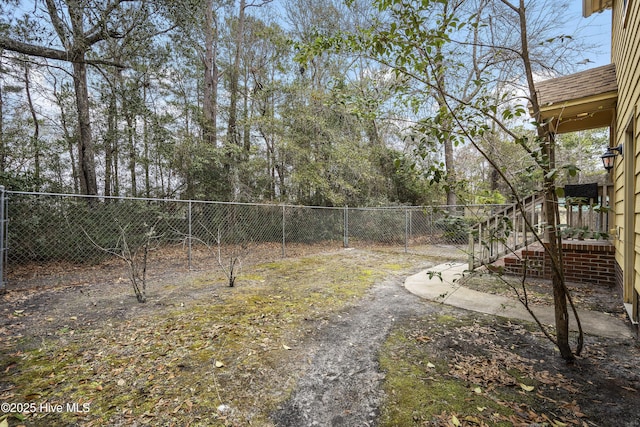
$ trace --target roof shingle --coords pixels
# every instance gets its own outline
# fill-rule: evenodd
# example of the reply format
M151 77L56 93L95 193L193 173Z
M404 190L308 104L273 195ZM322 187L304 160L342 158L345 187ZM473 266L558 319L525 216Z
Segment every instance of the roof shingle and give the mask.
M616 72L614 63L603 66L594 68L569 75L543 81L537 83L536 86L540 108L544 108L558 103L587 98L608 93L617 92Z

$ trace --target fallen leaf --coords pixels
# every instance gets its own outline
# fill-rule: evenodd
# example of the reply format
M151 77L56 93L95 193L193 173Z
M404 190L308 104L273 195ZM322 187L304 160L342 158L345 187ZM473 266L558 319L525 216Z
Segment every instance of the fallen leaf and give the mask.
M536 388L533 386L529 386L525 384L521 383L520 382L520 386L524 391L529 392L533 391Z
M457 417L454 415L453 414L451 420L454 426L459 427L461 426L461 424Z
M474 393L479 394L483 393L482 392L482 389L479 387L477 387L473 389Z
M5 418L4 420L0 421L0 427L9 427L9 425L7 419Z

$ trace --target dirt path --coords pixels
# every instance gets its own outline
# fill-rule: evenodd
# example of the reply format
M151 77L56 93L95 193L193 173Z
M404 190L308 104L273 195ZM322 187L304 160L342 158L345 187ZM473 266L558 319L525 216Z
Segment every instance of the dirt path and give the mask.
M331 322L308 343L314 347L308 370L300 381L291 399L271 417L277 426L368 426L375 425L383 395L381 385L384 375L379 371L377 359L378 351L395 322L419 314L423 315L437 310L435 305L424 302L404 289L402 278L393 278L376 285L360 303Z
M587 337L586 353L570 367L560 359L554 347L540 333L526 325L424 301L404 289L404 277L434 265L434 259L381 252L345 251L255 266L238 288L228 289L221 275L201 273L168 275L154 283L147 304L135 303L126 280L8 292L0 300L0 401L21 401L30 396L43 402L91 401L90 414L37 414L28 419L27 425L145 425L187 425L197 419L199 425L333 426L412 425L421 421L426 425L450 425L453 415L495 424L499 420L516 425L543 425L549 417L569 425L639 425L640 416L640 381L637 368L640 350L635 342ZM535 394L518 385L523 381L535 386ZM382 387L393 387L386 396ZM418 374L410 369L422 365ZM378 363L381 354L384 373ZM225 363L218 369L217 359ZM460 366L468 368L462 376Z

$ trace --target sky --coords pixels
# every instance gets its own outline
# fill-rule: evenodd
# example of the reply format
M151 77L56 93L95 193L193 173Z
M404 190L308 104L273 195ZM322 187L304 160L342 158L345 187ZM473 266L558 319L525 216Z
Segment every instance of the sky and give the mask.
M574 36L584 38L588 43L596 45L597 52L591 52L585 53L585 58L592 62L588 62L581 66L577 71L595 67L605 65L610 63L611 17L611 10L606 10L603 12L592 15L587 19L582 16L582 0L571 0L568 12L569 16L567 17L573 28L567 28L567 33Z

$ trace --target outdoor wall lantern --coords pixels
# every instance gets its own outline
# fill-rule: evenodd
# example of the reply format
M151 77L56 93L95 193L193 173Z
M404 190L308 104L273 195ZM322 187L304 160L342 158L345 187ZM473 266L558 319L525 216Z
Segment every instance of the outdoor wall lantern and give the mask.
M613 168L615 163L615 159L618 155L618 154L622 155L623 149L622 143L618 147L608 147L607 152L601 156L604 168L609 171Z

